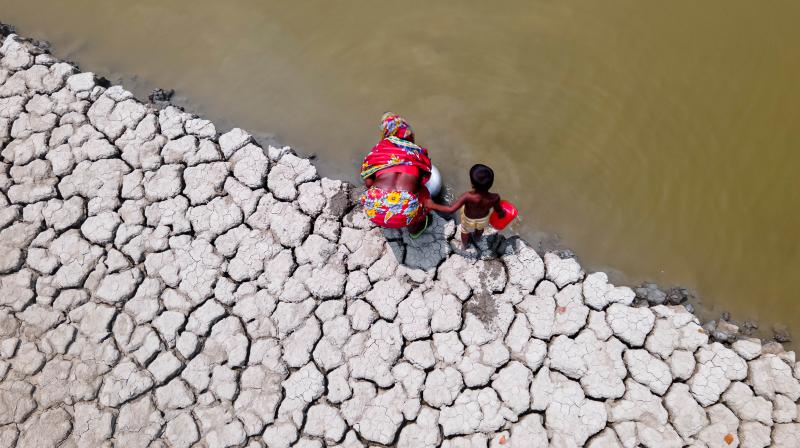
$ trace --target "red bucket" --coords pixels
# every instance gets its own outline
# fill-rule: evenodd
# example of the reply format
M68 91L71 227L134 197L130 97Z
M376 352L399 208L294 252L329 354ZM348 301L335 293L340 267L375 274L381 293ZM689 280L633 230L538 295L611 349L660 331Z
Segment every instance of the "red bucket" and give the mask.
M502 230L512 221L518 216L518 211L516 207L511 203L507 201L501 200L500 202L500 206L505 212L505 216L502 218L500 218L496 211L491 213L489 222L492 227L498 230Z

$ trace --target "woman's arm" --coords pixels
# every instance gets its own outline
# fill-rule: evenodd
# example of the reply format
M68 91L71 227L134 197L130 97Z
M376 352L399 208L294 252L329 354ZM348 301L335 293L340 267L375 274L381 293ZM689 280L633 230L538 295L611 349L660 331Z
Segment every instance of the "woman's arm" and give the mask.
M424 205L429 209L441 212L442 213L451 214L461 208L465 202L467 197L467 193L463 193L456 201L449 205L437 204L429 197Z

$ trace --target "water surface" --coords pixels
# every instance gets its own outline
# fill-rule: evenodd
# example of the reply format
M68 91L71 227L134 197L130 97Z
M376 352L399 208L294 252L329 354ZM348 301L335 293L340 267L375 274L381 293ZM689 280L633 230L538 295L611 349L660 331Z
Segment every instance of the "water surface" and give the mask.
M646 279L693 287L717 311L730 310L737 319L748 317L789 324L800 337L800 303L796 286L800 269L800 193L797 176L800 161L800 2L790 0L756 1L543 0L402 2L249 0L226 2L189 1L1 0L0 20L15 24L23 34L53 42L56 54L97 72L121 80L143 98L152 87L175 88L197 113L259 133L270 133L306 153L317 153L323 174L355 180L359 160L377 137L377 118L389 108L407 116L455 191L466 187L466 169L475 162L489 163L498 172L497 191L520 206L523 218L515 229L526 235L557 234L590 268L616 268L632 282Z

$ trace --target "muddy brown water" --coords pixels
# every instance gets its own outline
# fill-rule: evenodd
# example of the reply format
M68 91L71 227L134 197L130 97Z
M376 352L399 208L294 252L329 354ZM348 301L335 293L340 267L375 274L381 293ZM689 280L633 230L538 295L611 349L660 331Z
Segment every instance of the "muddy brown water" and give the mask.
M358 162L377 137L377 118L390 109L407 116L454 191L466 188L466 171L473 162L488 162L497 172L496 190L519 206L522 218L514 229L531 238L558 234L563 245L574 249L588 268L617 270L629 283L646 279L695 288L714 312L730 310L734 318L786 323L800 338L800 304L797 283L800 278L800 187L797 174L800 163L800 1L755 2L750 0L658 1L627 0L375 2L196 1L0 0L0 20L15 24L22 34L52 42L56 54L127 85L142 99L154 87L174 88L187 108L220 122L270 134L306 153L318 153L322 174L355 180Z

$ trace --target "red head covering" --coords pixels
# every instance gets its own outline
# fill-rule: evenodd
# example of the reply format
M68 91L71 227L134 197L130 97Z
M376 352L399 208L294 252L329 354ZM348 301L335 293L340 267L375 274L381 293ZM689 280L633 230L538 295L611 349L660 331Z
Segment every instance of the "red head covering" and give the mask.
M391 112L386 112L381 119L381 130L383 134L383 138L396 137L403 140L414 142L414 137L412 129L409 123L405 119L398 115Z

